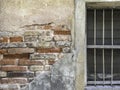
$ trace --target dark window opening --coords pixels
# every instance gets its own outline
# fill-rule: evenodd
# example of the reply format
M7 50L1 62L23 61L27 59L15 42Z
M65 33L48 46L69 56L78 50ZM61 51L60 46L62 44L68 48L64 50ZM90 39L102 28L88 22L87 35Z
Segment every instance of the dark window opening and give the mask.
M118 9L88 9L87 12L87 81L88 85L120 85L120 10Z

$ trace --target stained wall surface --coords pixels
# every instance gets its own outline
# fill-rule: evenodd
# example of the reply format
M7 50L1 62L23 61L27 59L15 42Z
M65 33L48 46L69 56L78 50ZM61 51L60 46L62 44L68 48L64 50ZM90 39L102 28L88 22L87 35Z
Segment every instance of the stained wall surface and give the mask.
M38 76L42 71L42 73L51 72L51 68L53 64L59 61L59 59L72 52L72 40L71 31L73 30L74 8L74 0L0 0L0 90L19 90L24 87L28 85L33 81L34 83L34 78ZM41 90L43 90L42 88L41 86Z

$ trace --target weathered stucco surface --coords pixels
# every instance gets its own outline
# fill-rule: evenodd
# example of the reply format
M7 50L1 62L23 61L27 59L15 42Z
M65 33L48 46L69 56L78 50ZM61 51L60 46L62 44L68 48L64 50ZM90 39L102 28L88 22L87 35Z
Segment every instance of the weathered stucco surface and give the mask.
M42 24L52 22L56 23L69 24L67 25L71 26L71 22L73 18L74 4L74 0L0 0L0 30L20 30L22 26L26 25L37 24Z
M91 2L111 2L120 1L120 0L0 0L0 31L16 31L23 30L22 26L23 27L27 25L34 25L38 24L42 25L43 24L47 24L52 22L57 24L58 22L58 25L67 25L72 31L72 45L74 46L71 54L67 55L52 66L51 73L43 73L39 75L28 86L22 90L75 90L84 90L86 85L86 35L85 28L86 23L85 19L86 13L86 3ZM15 33L18 34L19 36L19 33ZM109 4L112 5L114 4ZM8 86L11 87L13 86Z

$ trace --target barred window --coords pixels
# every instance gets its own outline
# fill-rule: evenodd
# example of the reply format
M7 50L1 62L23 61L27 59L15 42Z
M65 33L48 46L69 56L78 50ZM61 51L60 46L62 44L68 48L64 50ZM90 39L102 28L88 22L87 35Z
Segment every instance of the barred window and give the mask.
M120 9L87 9L87 84L90 85L120 85Z

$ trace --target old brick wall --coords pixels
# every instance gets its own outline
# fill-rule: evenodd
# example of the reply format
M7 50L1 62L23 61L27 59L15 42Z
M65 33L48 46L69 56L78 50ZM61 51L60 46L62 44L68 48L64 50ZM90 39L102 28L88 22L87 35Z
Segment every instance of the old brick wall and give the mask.
M21 31L1 31L0 34L0 90L17 90L21 87L25 86L26 85L30 82L42 71L49 71L51 66L52 65L58 60L66 54L71 52L71 43L72 41L71 36L71 32L69 28L65 25L57 25L53 23L48 23L50 24L46 24L40 25L42 24L36 24L24 26L22 28L24 29Z
M67 54L71 53L72 51L72 44L73 44L71 32L73 31L74 13L74 0L0 0L0 90L19 90L23 87L30 84L34 79L37 76L42 72L50 72L50 70L54 63L58 61Z

